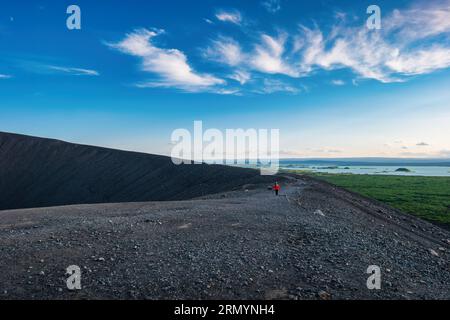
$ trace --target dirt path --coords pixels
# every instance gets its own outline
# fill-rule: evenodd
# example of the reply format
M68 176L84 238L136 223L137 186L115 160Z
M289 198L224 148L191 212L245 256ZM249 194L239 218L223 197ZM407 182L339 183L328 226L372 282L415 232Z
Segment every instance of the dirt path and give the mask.
M7 211L0 211L0 298L43 298L80 299L89 298L184 299L373 299L386 298L423 299L450 299L450 233L428 223L324 183L305 178L299 179L291 178L289 185L284 185L280 196L276 197L264 186L248 186L249 190L225 193L188 201L90 205ZM82 270L82 290L70 292L66 287L65 269L70 265L79 265ZM382 273L382 290L368 290L366 285L368 265L379 265Z

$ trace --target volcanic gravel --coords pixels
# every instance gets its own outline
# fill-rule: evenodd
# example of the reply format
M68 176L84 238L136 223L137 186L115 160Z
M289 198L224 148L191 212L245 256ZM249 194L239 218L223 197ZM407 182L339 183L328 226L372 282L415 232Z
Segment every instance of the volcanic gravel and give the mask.
M320 181L305 177L289 175L282 185L281 195L277 197L268 189L266 184L248 185L239 190L183 201L81 205L34 209L0 211L0 299L318 299L450 299L450 233L432 224ZM66 285L66 267L77 264L81 269L81 290L70 291ZM370 264L381 267L381 290L368 290L366 283L369 276L366 272Z

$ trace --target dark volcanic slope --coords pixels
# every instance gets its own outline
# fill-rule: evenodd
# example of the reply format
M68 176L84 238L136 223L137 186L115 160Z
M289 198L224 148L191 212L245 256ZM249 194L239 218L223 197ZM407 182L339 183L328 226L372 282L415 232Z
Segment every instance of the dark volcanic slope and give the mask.
M208 194L231 190L248 183L256 183L273 180L273 177L262 177L257 170L235 168L216 165L174 165L168 157L75 144L54 140L0 132L0 210L7 209L38 207L90 203L128 202L162 200L182 200Z

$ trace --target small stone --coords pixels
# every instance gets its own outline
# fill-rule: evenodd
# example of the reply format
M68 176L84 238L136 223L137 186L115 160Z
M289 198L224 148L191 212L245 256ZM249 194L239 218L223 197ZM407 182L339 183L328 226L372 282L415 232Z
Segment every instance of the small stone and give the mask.
M321 216L325 217L325 214L319 209L315 211L314 214L317 214Z
M429 251L433 256L437 256L438 258L439 255L435 250L431 249L429 249Z
M318 294L319 298L323 300L330 300L331 298L331 294L325 291L320 291Z
M105 258L101 257L96 260L103 262L104 260L105 262Z

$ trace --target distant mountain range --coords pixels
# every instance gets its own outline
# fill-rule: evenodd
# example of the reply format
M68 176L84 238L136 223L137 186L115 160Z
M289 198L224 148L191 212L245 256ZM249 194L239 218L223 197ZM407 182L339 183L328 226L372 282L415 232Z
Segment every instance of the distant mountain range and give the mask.
M429 158L428 159L408 158L384 158L378 157L374 158L366 157L360 158L304 158L280 159L280 165L290 164L307 165L313 165L328 166L332 165L337 166L441 166L450 167L450 159L441 159L437 158L433 159Z

